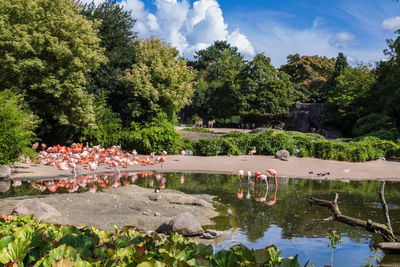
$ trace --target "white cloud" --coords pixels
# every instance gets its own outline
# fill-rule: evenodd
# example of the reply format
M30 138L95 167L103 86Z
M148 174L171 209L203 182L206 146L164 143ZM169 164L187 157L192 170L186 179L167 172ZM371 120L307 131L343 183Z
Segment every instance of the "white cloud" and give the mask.
M187 57L191 58L194 52L207 47L217 40L225 40L238 47L239 51L245 55L250 56L254 55L255 51L251 43L246 36L237 29L232 32L229 32L227 23L225 22L221 8L216 0L199 0L194 2L192 6L187 0L155 0L156 12L153 14L146 10L142 0L122 0L121 4L128 10L132 10L133 17L137 19L134 30L138 32L138 35L145 38L154 35L161 37L179 50Z
M395 16L397 17L394 17L387 19L382 22L382 29L386 31L391 31L393 32L400 29L400 16Z
M341 32L332 36L329 40L330 45L334 46L332 47L343 48L344 46L344 45L354 40L355 38L356 37L352 34L348 32Z

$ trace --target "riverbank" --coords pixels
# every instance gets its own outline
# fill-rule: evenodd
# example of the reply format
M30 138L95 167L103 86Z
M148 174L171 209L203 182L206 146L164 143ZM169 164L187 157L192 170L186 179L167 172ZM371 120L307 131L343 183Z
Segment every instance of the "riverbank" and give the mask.
M290 157L289 161L282 161L271 156L266 156L256 155L250 156L246 155L238 156L219 156L207 157L191 156L169 155L163 165L147 165L141 164L120 170L126 172L147 172L151 171L162 172L204 173L213 173L236 174L239 169L254 171L263 171L271 168L277 170L279 177L286 178L319 179L342 180L375 180L380 179L394 181L400 181L400 162L396 161L390 161L378 160L366 162L352 162L334 161L311 158L306 158ZM41 179L63 177L70 177L72 172L60 170L56 167L37 164L17 163L12 166L13 173L10 179ZM114 171L113 167L99 165L97 174L110 172ZM79 166L78 172L81 174L91 174L89 170L84 169Z

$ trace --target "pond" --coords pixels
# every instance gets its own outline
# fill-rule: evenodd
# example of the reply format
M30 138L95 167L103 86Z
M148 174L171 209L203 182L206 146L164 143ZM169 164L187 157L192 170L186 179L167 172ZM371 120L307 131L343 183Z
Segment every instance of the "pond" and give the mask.
M17 182L10 186L0 185L3 190L0 194L0 198L27 195L48 194L54 191L58 193L79 192L90 190L95 191L105 188L118 187L132 183L145 187L153 187L174 189L191 194L209 194L215 196L215 207L220 215L212 219L214 224L205 227L220 230L230 230L234 233L227 239L215 245L216 250L230 247L235 244L241 243L253 249L263 248L273 243L281 250L284 257L298 254L300 263L304 264L308 261L316 266L330 265L331 259L331 248L327 246L330 242L328 234L335 230L340 235L342 243L337 245L333 252L334 265L339 266L358 266L366 264L365 260L371 256L377 258L382 256L382 263L386 264L400 262L400 256L395 254L374 253L372 249L376 244L383 241L380 236L339 222L324 222L320 220L331 216L331 212L326 208L309 204L306 199L311 196L323 199L332 200L335 192L339 193L339 207L343 214L365 220L371 219L377 222L385 222L378 194L380 181L357 181L351 182L297 179L278 179L278 189L272 180L268 186L247 186L247 184L239 184L237 176L233 175L211 174L192 174L170 173L161 174L145 173L131 173L123 175L118 179L110 175L95 179L88 176L84 179L55 181ZM400 195L400 183L387 182L385 188L385 197L388 204L392 227L397 235L400 228L400 207L398 202ZM377 262L372 258L371 263Z

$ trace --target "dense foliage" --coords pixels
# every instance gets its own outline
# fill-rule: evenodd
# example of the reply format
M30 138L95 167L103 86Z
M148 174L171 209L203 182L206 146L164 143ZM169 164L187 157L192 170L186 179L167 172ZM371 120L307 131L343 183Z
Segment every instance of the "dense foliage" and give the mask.
M105 95L108 103L114 112L117 112L121 118L124 125L129 125L131 119L125 108L128 103L128 89L119 79L125 72L125 70L131 67L135 63L134 46L134 42L136 37L136 33L132 31L135 21L130 11L125 11L118 3L110 1L106 1L96 6L93 2L89 4L85 4L81 12L85 16L92 21L100 20L99 30L98 34L101 40L99 45L105 49L105 55L108 60L106 63L101 64L99 68L88 76L88 83L86 86L86 90L91 93Z
M15 94L9 90L0 91L0 162L2 164L11 162L17 159L19 155L23 153L32 143L34 136L33 131L37 123L37 120L31 112L22 107L22 97Z
M317 56L301 56L297 54L287 56L287 64L281 66L280 70L290 75L291 81L294 85L295 91L295 100L301 102L313 103L316 102L325 102L329 89L329 81L335 69L335 60L324 57Z
M1 90L10 89L14 92L22 94L29 108L42 120L37 134L47 141L71 141L79 135L81 127L94 122L92 98L84 89L86 81L85 74L96 69L100 63L106 60L99 46L100 40L97 35L97 24L88 21L82 16L78 14L79 8L72 0L16 0L14 1L0 1L0 78Z
M227 155L238 155L242 153L246 154L256 146L257 154L264 155L272 155L278 151L284 149L289 151L291 155L295 155L299 157L310 157L330 160L351 161L355 162L373 160L377 159L381 157L392 158L400 156L400 143L391 141L382 140L375 137L367 137L356 139L348 139L345 141L339 140L327 141L324 137L317 134L307 134L295 132L272 130L268 130L261 133L255 134L247 134L239 132L232 132L227 134L220 138L203 138L193 144L195 154L204 156Z
M270 62L270 58L268 58L262 54L258 54L248 63L243 67L239 75L241 91L244 98L244 103L240 110L240 114L244 121L250 122L254 122L272 125L288 113L290 104L292 103L292 85L290 82L290 76L283 72L275 69Z
M135 227L126 227L122 230L115 227L115 233L99 230L94 228L54 225L39 222L31 216L9 217L2 215L0 222L0 262L6 265L29 266L143 266L246 266L260 264L264 266L302 266L297 262L297 257L284 259L279 257L280 251L274 246L269 246L264 249L251 250L242 245L233 246L230 250L221 250L214 255L212 245L200 245L177 234L168 237L161 236L156 233L142 234L137 231Z
M138 121L150 121L159 113L165 113L170 121L175 121L177 112L190 102L193 92L193 87L194 73L186 64L186 60L178 55L178 51L159 39L155 38L151 38L146 40L137 40L135 47L135 63L125 74L121 79L128 89L127 104L125 108L133 120Z

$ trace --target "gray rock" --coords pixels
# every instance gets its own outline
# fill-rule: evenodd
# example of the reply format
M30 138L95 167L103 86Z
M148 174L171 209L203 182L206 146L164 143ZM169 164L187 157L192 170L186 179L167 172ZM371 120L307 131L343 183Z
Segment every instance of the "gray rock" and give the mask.
M2 165L1 167L0 165L0 180L3 179L5 179L9 177L10 175L11 177L11 169L10 167L6 165Z
M280 150L275 153L275 158L277 158L284 161L288 161L290 156L290 155L289 151L285 150Z
M11 182L9 180L3 181L0 180L0 193L4 193L8 191L10 188Z
M156 232L161 233L170 234L175 232L181 234L185 236L194 236L201 235L203 234L203 230L200 224L196 218L191 214L187 212L185 212L178 215L170 220L165 222L157 228Z
M149 200L153 201L157 201L163 197L159 194L154 193L152 194L148 196L147 196Z
M56 209L49 205L39 200L35 199L27 199L18 203L14 209L13 210L12 214L17 215L26 215L33 214L36 219L41 220L47 219L51 217L61 216L61 215Z
M296 103L290 108L290 112L288 116L285 120L283 130L298 131L306 133L317 133L322 135L330 139L334 139L342 137L342 132L338 129L330 128L323 126L324 118L328 115L332 114L332 110L328 109L325 104L321 103Z

